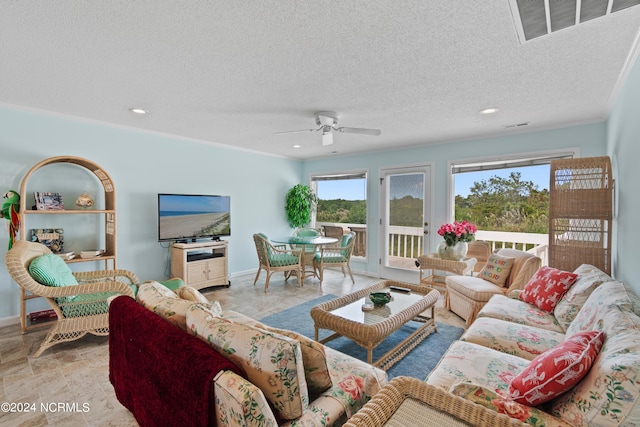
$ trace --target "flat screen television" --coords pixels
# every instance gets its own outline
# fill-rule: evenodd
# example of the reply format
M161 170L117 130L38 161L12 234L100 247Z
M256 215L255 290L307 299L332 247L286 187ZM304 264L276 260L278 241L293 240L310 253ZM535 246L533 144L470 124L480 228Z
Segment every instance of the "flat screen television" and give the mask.
M194 242L198 239L210 238L216 240L222 237L231 235L230 220L230 196L212 195L168 194L158 194L158 241Z

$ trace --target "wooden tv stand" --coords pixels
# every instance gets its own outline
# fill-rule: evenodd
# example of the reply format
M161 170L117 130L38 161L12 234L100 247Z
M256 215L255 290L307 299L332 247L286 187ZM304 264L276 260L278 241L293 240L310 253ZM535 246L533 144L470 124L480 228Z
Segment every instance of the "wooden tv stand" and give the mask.
M180 277L187 285L196 289L200 289L215 286L224 286L229 287L228 272L227 241L210 241L208 242L182 243L173 243L171 246L171 273L173 277Z

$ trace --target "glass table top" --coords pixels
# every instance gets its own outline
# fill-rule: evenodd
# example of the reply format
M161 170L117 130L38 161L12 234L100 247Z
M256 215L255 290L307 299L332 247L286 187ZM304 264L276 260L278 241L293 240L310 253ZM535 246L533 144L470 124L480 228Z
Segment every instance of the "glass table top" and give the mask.
M287 237L280 237L270 240L276 243L300 244L313 245L323 245L337 243L339 239L335 238L322 236L312 237L285 236Z
M366 324L374 324L383 321L409 307L424 298L424 295L416 293L406 293L393 291L388 288L376 290L376 292L390 292L392 296L392 300L383 306L380 305L373 305L370 300L367 296L348 304L330 311L331 314L356 322ZM374 306L372 311L365 311L361 308L365 304L370 304Z

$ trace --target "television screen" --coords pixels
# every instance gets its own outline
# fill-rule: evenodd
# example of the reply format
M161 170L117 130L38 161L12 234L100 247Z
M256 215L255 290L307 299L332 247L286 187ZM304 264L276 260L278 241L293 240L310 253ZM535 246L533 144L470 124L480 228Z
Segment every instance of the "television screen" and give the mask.
M230 196L210 195L164 194L158 194L158 241L194 241L200 238L217 238L223 236L230 236Z

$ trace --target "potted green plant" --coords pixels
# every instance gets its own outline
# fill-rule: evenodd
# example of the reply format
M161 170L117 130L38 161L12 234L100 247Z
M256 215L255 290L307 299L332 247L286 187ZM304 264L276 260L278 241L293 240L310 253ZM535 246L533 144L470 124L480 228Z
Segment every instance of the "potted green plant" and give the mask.
M310 223L312 210L315 209L317 202L317 196L309 186L298 184L289 190L286 196L286 202L285 209L289 225L294 228L302 227Z

